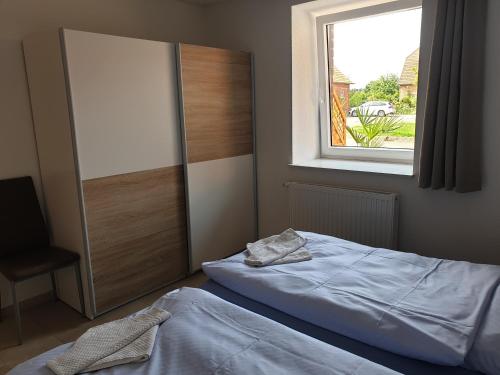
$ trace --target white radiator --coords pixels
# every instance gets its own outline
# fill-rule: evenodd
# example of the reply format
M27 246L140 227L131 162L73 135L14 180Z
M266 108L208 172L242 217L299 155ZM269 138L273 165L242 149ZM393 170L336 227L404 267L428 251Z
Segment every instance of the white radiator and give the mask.
M394 193L373 192L291 182L285 185L289 188L289 203L290 225L294 229L330 235L371 246L393 249L397 249L398 219L398 195Z

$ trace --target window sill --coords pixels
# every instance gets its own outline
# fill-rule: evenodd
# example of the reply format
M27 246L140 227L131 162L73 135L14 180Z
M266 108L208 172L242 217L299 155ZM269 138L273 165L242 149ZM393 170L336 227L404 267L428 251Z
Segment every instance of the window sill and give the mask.
M297 162L289 164L290 166L299 167L325 169L361 172L383 174L409 176L414 176L413 164L366 161L337 159L324 159L316 159L305 161Z

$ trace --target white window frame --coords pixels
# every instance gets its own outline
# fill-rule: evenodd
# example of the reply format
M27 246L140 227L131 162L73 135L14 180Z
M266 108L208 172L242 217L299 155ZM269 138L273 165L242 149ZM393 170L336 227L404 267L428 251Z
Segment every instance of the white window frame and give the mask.
M321 158L359 160L385 162L408 164L413 164L414 160L414 150L408 149L368 148L341 146L331 147L330 102L328 64L327 34L326 29L327 25L346 20L363 18L378 15L420 8L422 7L422 0L400 0L347 11L325 15L316 18L317 43L318 59L319 99L320 119L320 136ZM420 129L416 125L416 133Z

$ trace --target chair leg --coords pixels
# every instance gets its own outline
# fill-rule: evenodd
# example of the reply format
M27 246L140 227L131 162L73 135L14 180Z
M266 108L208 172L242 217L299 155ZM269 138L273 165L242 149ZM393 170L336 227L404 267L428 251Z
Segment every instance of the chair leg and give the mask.
M78 290L80 303L81 313L84 317L85 315L85 304L83 290L80 266L79 262L74 263L75 274Z
M54 301L55 303L58 299L57 289L55 276L55 272L54 271L50 272L50 273L52 285L52 292Z
M18 345L22 345L22 337L21 320L19 303L18 302L16 292L16 286L15 282L11 282L12 300L15 313L16 324L17 328L18 341Z

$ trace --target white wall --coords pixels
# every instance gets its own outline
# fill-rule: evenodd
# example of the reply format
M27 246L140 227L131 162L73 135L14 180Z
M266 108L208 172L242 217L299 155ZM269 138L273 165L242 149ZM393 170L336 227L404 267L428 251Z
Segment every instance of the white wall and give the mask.
M206 41L203 8L171 0L0 0L0 178L6 178L27 175L33 176L40 194L40 182L27 85L21 43L22 38L30 33L61 27L80 30L157 40L179 42L186 42L202 44ZM18 291L21 300L50 290L50 283L48 277L42 277L20 284ZM7 282L0 276L0 286L3 307L10 303L10 295Z
M220 47L249 50L255 52L257 144L260 223L261 235L269 235L287 227L288 212L286 191L282 184L287 181L301 181L342 186L370 188L401 193L400 246L402 250L415 251L425 255L500 264L500 146L500 125L497 120L500 80L497 69L500 64L500 25L497 21L500 16L500 2L491 0L488 15L487 46L486 89L484 108L484 191L462 195L452 192L423 190L418 188L416 178L370 174L357 172L308 169L288 166L291 155L291 5L305 2L286 0L236 0L226 3L216 4L207 8L207 16L210 42Z

